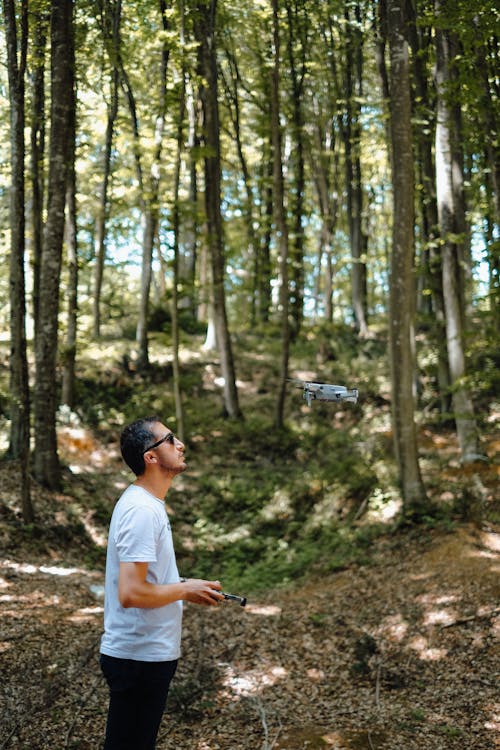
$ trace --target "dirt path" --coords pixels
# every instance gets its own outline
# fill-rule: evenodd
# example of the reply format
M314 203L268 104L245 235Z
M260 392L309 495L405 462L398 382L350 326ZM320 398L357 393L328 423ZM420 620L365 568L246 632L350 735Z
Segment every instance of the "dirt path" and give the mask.
M252 598L245 609L228 603L213 611L187 606L185 612L184 651L158 743L158 750L290 750L328 748L339 750L490 750L500 746L499 660L500 600L500 533L463 528L448 534L406 535L377 541L371 565L348 569L303 588ZM97 596L102 574L47 561L21 561L13 556L0 562L1 665L0 684L0 750L99 749L106 711L106 690L97 666L103 602Z

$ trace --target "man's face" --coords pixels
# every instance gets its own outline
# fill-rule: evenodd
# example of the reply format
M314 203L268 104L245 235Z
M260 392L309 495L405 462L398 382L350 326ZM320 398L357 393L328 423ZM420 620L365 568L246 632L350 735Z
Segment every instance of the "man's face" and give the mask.
M165 471L175 475L183 472L187 467L184 455L185 445L162 423L155 423L152 427L152 432L154 436L151 447L144 454L151 453L156 459L157 464Z

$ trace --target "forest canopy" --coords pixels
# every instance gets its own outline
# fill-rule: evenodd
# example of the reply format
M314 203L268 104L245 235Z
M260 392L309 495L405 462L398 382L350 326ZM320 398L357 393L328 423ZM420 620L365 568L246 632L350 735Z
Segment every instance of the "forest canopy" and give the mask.
M1 338L9 345L8 382L2 400L8 457L21 460L24 518L32 519L29 479L56 490L62 481L56 429L61 405L78 412L78 357L90 341L126 340L119 364L127 375L146 373L151 366L151 343L160 331L170 366L177 432L185 436L183 393L187 382L180 354L186 336L203 337L205 351L216 354L224 415L238 422L246 417L234 355L234 338L247 332L278 343L270 420L279 432L287 423L286 393L296 375L290 356L312 339L326 358L339 329L351 330L361 343L379 338L388 344L394 454L406 515L417 518L428 513L428 498L420 470L417 423L430 414L434 423L453 424L464 464L488 460L480 428L498 410L499 244L499 152L498 7L494 2L322 0L155 0L62 2L55 0L3 0L0 135L3 146L0 169ZM320 377L313 361L308 378Z

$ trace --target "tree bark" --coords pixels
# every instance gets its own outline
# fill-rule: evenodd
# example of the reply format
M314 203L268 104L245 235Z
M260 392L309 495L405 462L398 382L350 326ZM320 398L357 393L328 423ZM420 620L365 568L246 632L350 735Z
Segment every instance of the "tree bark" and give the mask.
M30 167L32 195L31 206L33 283L32 300L33 317L35 325L35 338L38 318L40 287L40 271L43 235L44 177L45 143L45 55L49 22L49 16L46 10L39 9L34 12L32 37L33 41L31 87L32 94L31 115L31 163Z
M460 267L460 252L456 241L461 227L457 222L456 205L456 194L453 182L454 149L453 145L454 133L453 126L454 122L447 89L450 78L450 45L447 30L436 27L436 61L437 115L435 151L436 155L436 188L441 238L443 284L446 324L446 337L452 387L452 396L453 408L462 460L466 464L483 457L479 448L478 434L472 401L465 381L466 369L463 337L464 317L464 299L463 278ZM436 0L436 10L439 18L441 12L441 3Z
M437 381L440 404L440 410L443 415L449 415L451 408L450 376L447 349L442 277L441 254L438 249L439 227L436 188L434 154L435 130L435 98L429 85L427 69L430 50L430 31L426 28L417 27L417 13L413 3L409 2L407 6L411 12L411 18L408 25L409 33L409 40L412 50L415 116L419 124L414 130L417 154L419 193L418 192L421 220L421 251L420 270L421 290L428 287L430 294L417 298L417 309L427 314L430 320L432 336L437 353Z
M66 342L61 355L62 376L61 403L66 405L72 409L74 405L75 383L75 372L77 345L78 291L78 257L77 234L77 208L76 201L77 187L75 161L76 139L76 83L72 91L72 101L70 117L70 125L71 131L68 152L68 172L66 198L66 247L68 272L67 289L67 327ZM74 49L70 54L74 57ZM75 40L71 38L71 44Z
M241 126L239 92L238 88L240 77L236 58L227 48L225 51L229 69L231 75L229 81L223 74L222 78L227 96L229 110L234 132L238 157L240 163L245 191L245 198L243 212L247 237L248 267L254 267L254 282L252 286L250 301L250 317L251 325L255 325L256 319L257 282L259 269L258 242L254 226L254 201L251 178L244 151L241 134Z
M108 215L108 199L109 183L111 175L111 156L115 123L118 111L119 68L118 67L122 0L118 0L113 5L107 0L100 4L102 30L111 66L110 96L104 146L103 173L99 201L99 206L96 219L95 244L96 249L95 256L94 290L93 305L93 335L97 340L101 334L101 317L100 310L102 286L106 254L106 226Z
M414 222L414 179L408 44L405 35L406 19L404 11L404 0L387 0L390 59L390 122L392 147L393 229L391 262L389 318L393 425L395 452L403 498L405 517L418 517L428 504L419 468L414 408L413 378L414 370L414 317L415 299L413 226Z
M305 174L304 139L304 122L303 101L306 72L307 39L308 33L307 2L303 0L299 2L287 0L286 5L288 33L287 51L291 81L291 102L292 106L291 135L293 142L291 161L293 165L294 183L291 204L293 219L293 240L290 247L290 312L293 327L291 331L294 338L298 335L303 322L304 310L304 261L305 247L304 226Z
M367 280L366 263L367 237L363 230L363 192L360 151L361 136L360 113L360 100L362 92L363 44L362 33L359 28L360 4L356 3L355 12L356 18L351 20L348 5L346 5L345 16L347 32L345 82L346 110L343 131L345 151L347 204L352 261L351 279L352 289L352 300L355 322L360 335L364 336L368 333L367 312Z
M179 350L179 245L180 225L179 196L180 186L181 164L184 136L184 123L186 111L186 78L185 61L182 57L181 74L181 86L179 96L179 106L177 130L177 150L175 159L172 219L172 226L174 241L173 274L171 310L172 334L173 385L176 415L176 432L181 441L185 440L184 410L182 401ZM185 36L184 26L185 22L184 4L181 0L181 28L180 32L181 50L184 50Z
M159 85L160 89L159 96L160 106L156 121L154 138L155 142L155 148L154 155L150 170L148 192L144 199L142 273L141 278L141 292L136 337L138 348L138 360L137 365L139 370L145 369L149 364L148 341L148 322L150 287L151 287L153 251L159 225L160 205L160 182L161 162L167 102L166 97L166 80L169 55L169 48L166 40L168 31L167 12L167 6L165 0L159 0L159 7L164 37Z
M215 25L217 0L200 0L197 4L197 17L195 21L195 35L199 44L198 59L200 77L206 82L201 89L204 119L203 128L205 151L204 165L205 171L205 205L207 225L207 236L210 249L213 291L213 306L218 346L224 383L223 390L225 411L230 418L239 419L242 415L239 407L231 340L228 324L224 288L225 263L221 208L221 175L218 102L217 97L217 66L215 46Z
M10 192L10 387L10 414L11 422L9 455L20 462L20 482L21 502L24 521L29 524L34 518L34 511L31 499L29 471L30 431L30 405L26 337L26 305L24 263L25 241L24 176L25 146L24 139L25 109L25 75L27 54L28 10L27 0L23 0L20 9L20 34L18 34L15 6L13 0L3 0L3 10L6 38L10 112L11 185Z
M280 377L275 422L278 429L282 428L284 421L284 408L288 375L290 340L289 307L289 275L288 271L289 249L289 240L284 201L284 185L282 159L282 138L280 120L280 40L279 17L279 0L271 0L273 19L273 65L271 71L271 120L273 155L274 220L278 251L280 262L279 266L281 279L280 293L281 339L282 350L280 368Z
M40 302L38 332L35 344L36 376L34 409L35 419L35 458L34 465L36 480L54 491L60 488L60 471L57 447L56 420L57 400L57 386L56 367L58 343L59 288L62 254L69 147L71 133L70 118L73 94L74 61L72 57L73 9L73 0L52 0L51 7L51 117L47 217L44 233L40 281Z

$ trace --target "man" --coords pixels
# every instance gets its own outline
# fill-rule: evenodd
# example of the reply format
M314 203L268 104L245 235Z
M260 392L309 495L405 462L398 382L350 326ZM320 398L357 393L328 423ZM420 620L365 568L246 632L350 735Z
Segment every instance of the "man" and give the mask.
M104 631L101 642L101 667L109 686L110 697L104 750L154 750L157 736L170 684L175 672L180 651L183 600L203 605L216 605L223 597L219 581L179 578L169 520L164 504L164 499L174 477L186 469L183 444L155 415L134 422L124 429L121 436L122 457L137 477L135 482L126 489L115 506L110 524L106 565Z

